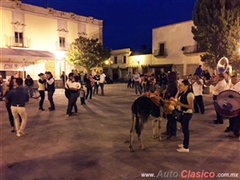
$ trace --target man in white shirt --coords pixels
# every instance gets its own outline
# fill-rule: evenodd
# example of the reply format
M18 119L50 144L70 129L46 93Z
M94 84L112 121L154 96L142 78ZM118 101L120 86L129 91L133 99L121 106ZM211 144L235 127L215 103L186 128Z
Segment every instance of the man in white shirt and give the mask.
M239 137L240 125L240 114L239 112L238 116L234 117L229 119L229 128L228 126L224 132L232 132L234 133L229 135L233 135L235 137ZM240 93L240 80L238 75L234 75L231 77L231 81L233 85L230 89L239 93Z
M219 93L225 90L226 90L227 86L227 82L226 84L225 78L223 74L219 74L218 77L218 82L214 88L213 89L213 98L214 102L216 100ZM215 124L223 124L223 119L221 115L216 111L217 119L215 120L214 121Z
M142 94L140 86L140 76L138 72L139 71L135 71L134 75L133 73L133 78L135 90L135 93L138 94L138 90L140 95Z
M195 73L194 78L192 85L192 89L195 97L194 103L194 107L195 113L199 113L199 109L201 113L204 114L205 110L203 102L203 96L202 98L203 88L203 80L196 74Z
M106 75L102 72L104 71L100 70L100 78L99 83L101 90L101 95L104 96L104 86Z

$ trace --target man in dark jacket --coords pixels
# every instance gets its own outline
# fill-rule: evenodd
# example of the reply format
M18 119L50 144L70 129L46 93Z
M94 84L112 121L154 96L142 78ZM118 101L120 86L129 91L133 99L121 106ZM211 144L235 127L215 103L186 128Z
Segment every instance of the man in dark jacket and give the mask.
M166 91L164 95L164 99L166 100L170 100L171 97L174 97L175 99L175 95L176 95L178 91L177 74L174 72L170 72L168 75L168 85ZM172 138L176 137L177 125L176 119L174 118L172 114L167 114L167 118L168 122L167 123L166 132L162 134L168 135L167 139L174 139Z
M27 78L25 80L25 85L30 88L33 86L34 82L30 75L27 75Z

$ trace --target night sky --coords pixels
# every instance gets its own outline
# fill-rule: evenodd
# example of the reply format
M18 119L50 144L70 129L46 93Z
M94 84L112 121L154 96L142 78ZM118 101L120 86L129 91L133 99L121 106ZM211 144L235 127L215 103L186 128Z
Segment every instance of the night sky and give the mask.
M95 18L103 20L103 43L105 47L112 49L131 48L132 51L141 51L141 46L145 44L150 49L152 45L152 28L192 19L192 14L195 0L22 0L23 3L26 3L44 7L49 7L68 12L73 12L76 14L86 16L91 16Z

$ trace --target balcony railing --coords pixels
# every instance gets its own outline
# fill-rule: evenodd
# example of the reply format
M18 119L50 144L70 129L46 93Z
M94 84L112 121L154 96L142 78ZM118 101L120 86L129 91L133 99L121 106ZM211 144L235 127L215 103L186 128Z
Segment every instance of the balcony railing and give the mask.
M164 51L156 50L154 50L154 53L153 53L155 57L167 57L167 51L165 48Z
M16 41L15 37L5 36L6 38L6 46L9 47L17 47L28 48L30 47L31 39L29 39L26 37L22 39L17 39Z
M189 54L200 53L204 52L200 47L196 45L191 45L193 46L185 46L182 48L183 54L188 55Z

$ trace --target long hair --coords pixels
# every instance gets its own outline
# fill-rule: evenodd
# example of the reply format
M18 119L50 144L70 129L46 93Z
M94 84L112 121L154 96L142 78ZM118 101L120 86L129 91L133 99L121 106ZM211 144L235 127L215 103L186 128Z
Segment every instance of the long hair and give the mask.
M192 92L193 92L192 87L192 86L189 82L188 80L182 80L184 81L180 81L186 86L188 86L187 93Z

